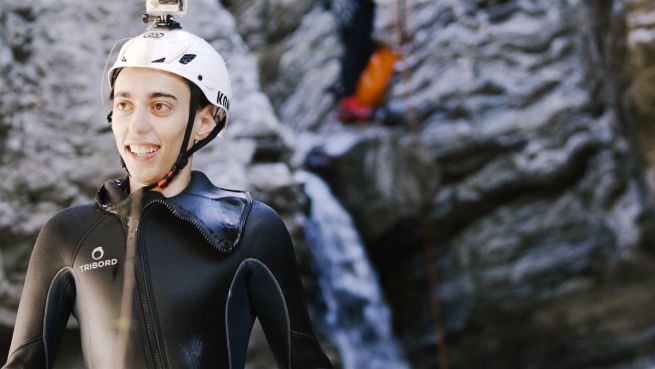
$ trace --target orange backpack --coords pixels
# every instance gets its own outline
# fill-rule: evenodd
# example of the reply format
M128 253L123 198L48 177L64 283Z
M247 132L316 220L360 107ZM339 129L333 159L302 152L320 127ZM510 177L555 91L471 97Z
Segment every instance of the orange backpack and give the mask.
M401 55L395 52L387 45L381 44L373 53L370 58L366 67L361 74L358 83L355 94L358 102L363 105L371 107L381 107L388 85L394 69L394 64L401 59Z

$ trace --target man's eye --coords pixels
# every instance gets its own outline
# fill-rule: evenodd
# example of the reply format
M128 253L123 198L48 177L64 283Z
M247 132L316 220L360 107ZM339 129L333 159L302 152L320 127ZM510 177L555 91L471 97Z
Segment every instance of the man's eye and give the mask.
M125 111L129 109L130 107L128 103L126 102L118 102L115 104L115 108L119 111Z
M158 113L166 113L171 111L172 109L172 107L168 104L161 102L157 102L152 105L153 110Z

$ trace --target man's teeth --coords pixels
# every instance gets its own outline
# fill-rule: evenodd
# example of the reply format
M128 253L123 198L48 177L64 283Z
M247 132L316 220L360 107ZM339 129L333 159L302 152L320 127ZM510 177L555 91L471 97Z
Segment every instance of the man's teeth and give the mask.
M138 155L142 155L151 153L156 151L159 150L159 146L147 145L129 145L129 148L131 152Z

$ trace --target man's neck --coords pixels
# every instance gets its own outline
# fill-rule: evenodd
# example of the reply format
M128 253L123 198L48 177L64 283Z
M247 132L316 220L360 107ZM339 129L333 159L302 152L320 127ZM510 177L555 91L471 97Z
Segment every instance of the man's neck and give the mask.
M176 195L182 192L188 185L191 179L191 162L189 162L173 179L166 188L155 187L150 191L156 191L162 193L163 196L168 198ZM141 183L136 182L132 177L129 177L130 187L130 192L132 193L146 185Z

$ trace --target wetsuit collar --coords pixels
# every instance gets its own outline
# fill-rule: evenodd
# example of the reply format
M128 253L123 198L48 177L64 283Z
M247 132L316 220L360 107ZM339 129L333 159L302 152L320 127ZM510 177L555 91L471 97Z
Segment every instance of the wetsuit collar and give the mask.
M192 170L191 179L187 187L180 193L169 198L164 197L161 193L154 191L148 191L144 194L142 202L142 210L156 203L164 205L173 215L192 224L205 238L213 247L222 252L230 252L238 245L245 225L245 221L253 200L248 192L224 189L214 186L204 173ZM96 197L96 204L104 210L124 218L128 215L132 197L129 193L129 182L127 178L110 180L104 183L99 190Z

